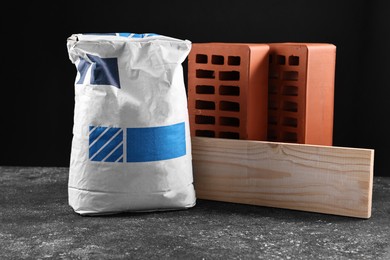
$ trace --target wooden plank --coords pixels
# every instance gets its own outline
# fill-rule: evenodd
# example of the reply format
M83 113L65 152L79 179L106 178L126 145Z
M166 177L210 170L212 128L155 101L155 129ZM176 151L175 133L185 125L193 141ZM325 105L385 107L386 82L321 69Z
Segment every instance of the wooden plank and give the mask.
M194 176L194 182L197 198L202 199L290 209L361 218L371 218L374 153L374 149L367 149L299 144L258 141L222 139L219 138L192 137L192 149Z

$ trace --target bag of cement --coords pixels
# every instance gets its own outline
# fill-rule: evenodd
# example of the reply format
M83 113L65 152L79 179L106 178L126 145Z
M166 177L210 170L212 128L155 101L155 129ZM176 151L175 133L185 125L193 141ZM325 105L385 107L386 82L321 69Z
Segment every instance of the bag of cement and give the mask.
M113 34L73 34L67 40L67 48L70 60L76 66L74 119L68 187L69 205L80 215L109 214L130 211L152 211L190 208L195 205L196 199L193 184L191 148L187 104L182 65L191 48L191 42L160 35L150 34L111 33Z

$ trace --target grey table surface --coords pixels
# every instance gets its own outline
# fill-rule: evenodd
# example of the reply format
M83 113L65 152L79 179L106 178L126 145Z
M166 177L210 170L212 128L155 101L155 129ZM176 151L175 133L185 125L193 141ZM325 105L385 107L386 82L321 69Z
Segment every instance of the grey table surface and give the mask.
M197 200L197 204L193 208L184 210L146 213L123 213L107 216L80 216L68 205L67 188L68 168L46 167L22 167L2 166L0 172L0 259L390 259L390 177L374 177L372 215L370 219L363 219L282 209L204 200Z

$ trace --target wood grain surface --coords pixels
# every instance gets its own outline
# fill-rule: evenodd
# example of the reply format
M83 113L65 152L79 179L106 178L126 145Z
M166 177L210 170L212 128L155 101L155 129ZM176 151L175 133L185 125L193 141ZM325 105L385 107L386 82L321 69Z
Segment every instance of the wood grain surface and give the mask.
M192 150L194 174L194 181L197 198L211 200L281 208L363 218L371 218L374 154L374 150L368 149L271 142L198 137L192 137Z

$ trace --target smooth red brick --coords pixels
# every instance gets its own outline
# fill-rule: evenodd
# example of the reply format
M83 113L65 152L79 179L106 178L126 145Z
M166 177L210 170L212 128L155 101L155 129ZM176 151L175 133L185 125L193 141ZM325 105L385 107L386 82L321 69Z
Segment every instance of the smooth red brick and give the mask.
M289 142L322 145L332 145L333 139L334 90L336 53L336 45L325 43L270 43L269 69L269 94L268 127L268 141L274 141Z
M265 44L227 43L193 43L191 51L188 57L188 104L191 134L193 136L200 136L224 138L260 140L267 140L268 81L268 56L269 46Z

